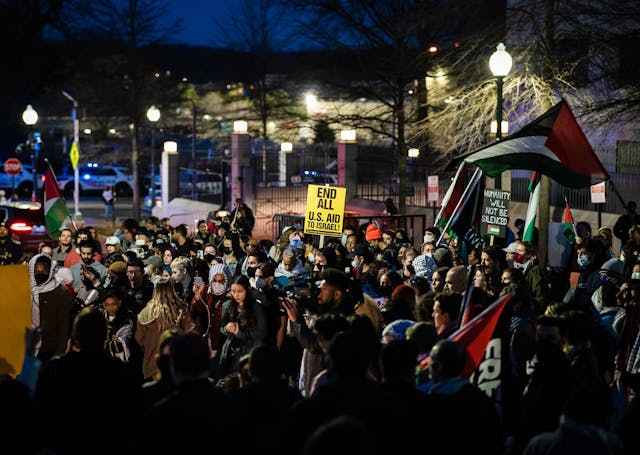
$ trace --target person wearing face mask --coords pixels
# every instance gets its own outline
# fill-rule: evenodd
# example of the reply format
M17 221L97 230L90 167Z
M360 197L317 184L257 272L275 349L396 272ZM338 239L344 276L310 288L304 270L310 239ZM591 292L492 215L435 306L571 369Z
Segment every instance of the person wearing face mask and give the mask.
M525 281L528 286L535 309L537 314L543 314L548 304L549 286L548 279L543 269L537 262L537 258L535 248L527 242L519 241L516 247L516 251L513 256L513 267L521 271L524 275Z
M577 256L576 260L579 267L580 274L578 280L578 287L584 289L590 296L600 285L599 269L603 261L598 261L596 252L594 249L595 243L591 238L583 240L585 241L577 247Z
M220 329L222 309L222 305L228 298L228 293L230 289L232 277L228 267L224 264L217 263L212 266L209 271L209 279L207 284L194 284L193 289L194 295L190 303L190 311L195 325L194 330L198 333L207 338L212 352L213 357L222 345L223 339Z
M49 360L52 356L63 354L66 348L69 335L70 310L72 301L70 294L62 284L55 279L55 264L50 256L42 254L37 254L29 262L29 269L31 289L31 301L32 327L40 330L40 342L35 351L36 356L43 361Z

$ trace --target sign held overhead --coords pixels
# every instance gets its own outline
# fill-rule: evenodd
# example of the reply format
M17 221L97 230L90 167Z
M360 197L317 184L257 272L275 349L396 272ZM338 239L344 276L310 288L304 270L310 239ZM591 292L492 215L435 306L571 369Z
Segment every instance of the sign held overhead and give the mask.
M306 214L305 212L304 233L308 234L323 235L337 237L341 236L344 216L344 208L346 196L346 188L335 187L331 186L308 185Z

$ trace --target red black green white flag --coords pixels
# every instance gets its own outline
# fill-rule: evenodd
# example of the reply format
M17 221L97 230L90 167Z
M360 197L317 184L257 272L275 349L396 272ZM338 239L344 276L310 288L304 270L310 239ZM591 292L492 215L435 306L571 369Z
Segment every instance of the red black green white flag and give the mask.
M64 226L64 221L70 214L70 210L68 209L64 200L60 193L56 179L49 163L45 171L44 192L44 204L45 220L49 236L55 238L60 237L60 231Z
M566 101L563 100L538 118L515 133L498 142L490 144L479 149L462 155L457 158L479 166L488 177L496 177L505 170L516 169L536 171L551 178L565 187L576 188L585 188L609 179L609 175L596 155Z
M568 202L565 196L565 210L564 208L562 223L563 223L562 230L563 228L563 233L567 239L572 243L570 244L575 244L576 235L576 230L575 225L570 209Z

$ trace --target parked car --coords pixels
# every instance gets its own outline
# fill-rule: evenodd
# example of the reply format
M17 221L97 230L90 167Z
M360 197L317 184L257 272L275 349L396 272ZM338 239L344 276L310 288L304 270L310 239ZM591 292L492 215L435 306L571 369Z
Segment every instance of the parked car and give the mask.
M305 170L302 174L299 179L295 179L296 181L292 178L292 183L297 184L312 184L321 185L328 184L336 187L338 183L337 174L333 174L319 173L316 171L309 170Z
M107 184L112 185L117 196L130 196L133 192L133 176L130 170L126 167L106 165L99 165L92 163L79 167L79 188L81 193L91 191L99 192L103 190ZM58 177L58 184L61 191L67 196L72 196L74 189L74 175L69 175Z
M32 167L29 165L22 165L21 172L13 177L3 172L4 163L0 161L0 189L4 189L8 198L11 193L13 180L15 184L16 193L22 198L25 198L31 195L33 187L33 178ZM42 188L42 181L41 175L37 182L38 188Z
M12 238L22 243L25 254L32 254L36 252L39 243L43 241L51 241L46 228L44 210L39 203L21 202L5 202L0 205L0 223L4 223L8 227L12 234Z

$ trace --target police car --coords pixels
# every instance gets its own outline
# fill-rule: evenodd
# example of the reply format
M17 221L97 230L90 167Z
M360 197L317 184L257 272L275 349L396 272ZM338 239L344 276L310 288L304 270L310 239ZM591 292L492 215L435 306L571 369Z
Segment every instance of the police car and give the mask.
M133 191L133 176L130 170L126 167L106 165L99 165L96 163L90 163L79 168L79 187L80 193L87 192L102 192L106 185L111 185L117 196L130 196ZM61 191L67 196L72 196L74 189L74 175L69 175L58 177L58 184Z

